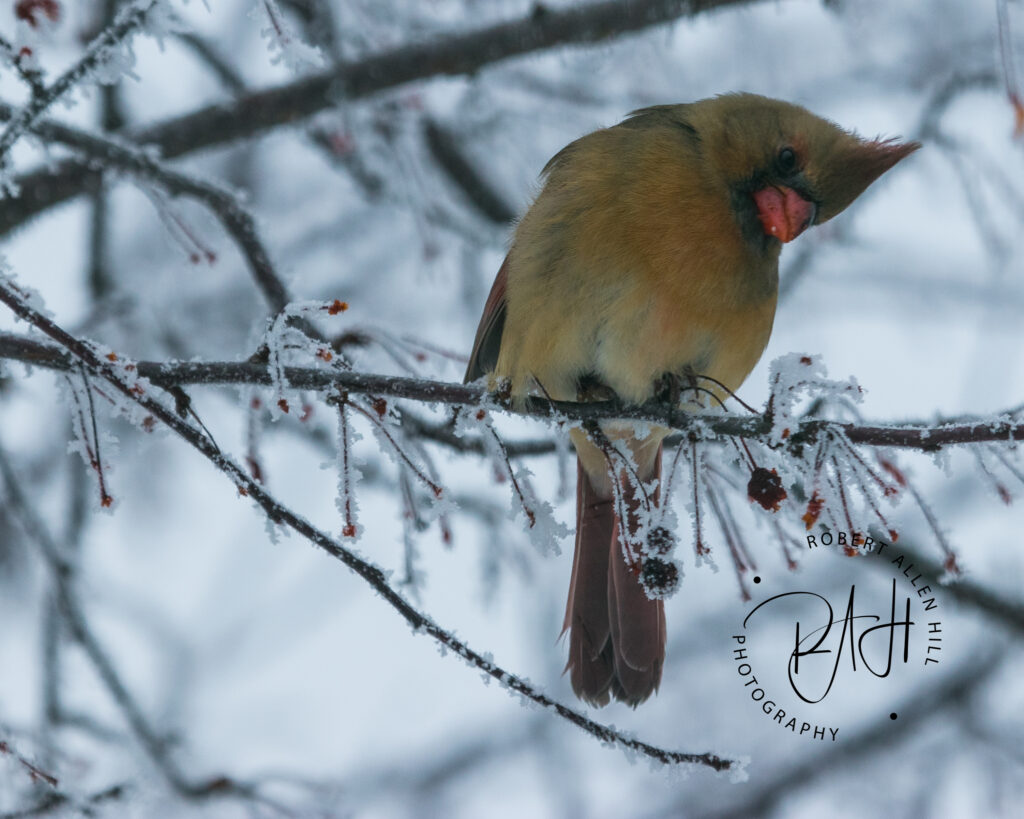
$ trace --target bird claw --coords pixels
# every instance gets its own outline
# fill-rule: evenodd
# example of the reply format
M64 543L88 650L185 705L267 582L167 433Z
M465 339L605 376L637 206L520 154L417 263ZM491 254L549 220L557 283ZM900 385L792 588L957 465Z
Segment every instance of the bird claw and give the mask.
M657 401L668 405L673 408L678 406L681 399L683 378L679 373L669 372L665 372L654 381L654 396Z
M592 371L580 375L577 380L577 402L601 402L605 401L620 402L619 397L615 390L603 382Z

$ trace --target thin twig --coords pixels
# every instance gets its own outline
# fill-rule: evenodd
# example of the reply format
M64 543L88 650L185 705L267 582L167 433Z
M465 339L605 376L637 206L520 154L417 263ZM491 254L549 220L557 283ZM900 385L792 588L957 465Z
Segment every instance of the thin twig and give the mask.
M337 104L338 99L357 100L407 83L439 76L471 74L484 67L517 56L562 46L592 44L718 8L746 5L755 0L617 0L604 0L572 6L556 11L539 6L543 13L529 13L520 19L426 43L405 45L352 62L343 62L322 73L250 93L230 103L212 105L183 116L124 134L139 144L155 145L166 159L252 137L276 127L288 126ZM0 234L5 233L33 216L94 187L101 172L78 160L24 174L14 180L24 194L17 200L0 201Z
M219 776L207 781L194 783L187 779L170 756L168 744L149 723L140 706L121 677L112 660L93 632L73 587L74 569L65 557L43 521L32 507L22 490L14 469L4 450L0 446L0 470L7 503L16 513L25 531L38 547L52 575L58 608L62 615L70 633L83 650L121 711L141 746L172 787L181 795L192 798L232 793L251 798L257 798L251 786L240 784Z
M818 785L824 776L837 771L852 770L855 761L865 756L894 748L899 742L909 740L921 723L941 720L946 712L962 705L983 688L1003 663L996 651L981 658L973 657L935 685L908 698L898 706L899 722L895 727L888 715L875 719L856 731L828 754L812 753L803 755L795 762L764 778L763 783L739 801L725 807L715 805L695 808L704 816L716 819L748 819L779 814L779 805L813 783ZM666 809L661 816L677 816L681 804ZM695 810L692 800L685 802L685 811Z
M170 168L158 160L152 152L118 140L50 121L36 122L33 132L45 140L68 146L103 164L156 183L173 195L191 197L205 204L215 215L238 246L247 262L254 280L270 307L279 313L292 299L271 261L269 252L258 235L254 217L242 203L238 194L221 185L194 177ZM10 112L10 107L0 102L0 115Z
M720 771L730 769L734 763L710 752L692 753L667 750L631 737L612 727L593 721L581 713L550 698L519 677L505 670L480 654L414 607L390 585L384 570L363 559L278 501L240 466L211 444L207 437L162 402L135 385L126 383L119 369L111 362L99 356L90 345L75 337L30 306L8 282L0 281L0 298L17 316L33 325L60 345L95 376L105 380L128 400L139 405L185 440L237 486L240 493L251 498L273 522L288 527L328 554L342 562L363 579L418 632L424 632L473 666L500 682L506 689L553 712L602 742L639 753L662 764L671 765L686 763L704 765Z
M9 40L0 35L0 55L13 66L21 78L29 87L33 96L38 96L44 93L46 89L42 77L42 73L37 69L30 69L26 67L22 56Z
M73 797L61 792L51 792L32 805L0 814L0 819L28 819L54 814L65 816L69 815L68 811L73 810L79 815L88 817L95 815L94 808L123 798L130 790L126 785L119 784L106 788L84 797Z
M583 403L530 399L520 408L505 404L479 386L404 377L306 367L284 367L284 376L290 388L317 391L340 390L355 394L369 394L433 404L486 406L509 414L540 418L559 418L577 421L628 419L664 425L668 408L664 402L654 400L638 406L626 406L617 401ZM827 433L842 434L853 444L880 447L898 447L933 452L947 446L991 442L1024 441L1024 422L1009 411L982 419L958 418L954 421L930 423L854 423L811 418L794 421L788 441L812 441ZM272 386L272 378L264 364L248 362L137 361L138 374L161 386L243 384ZM711 414L677 414L672 428L684 433L766 439L772 427L766 415L745 416L715 413ZM72 366L70 359L57 348L14 334L0 333L0 359L15 360L51 369L66 370ZM546 452L548 445L538 442L524 446L528 452ZM428 435L441 443L448 438L437 428Z
M48 108L93 71L109 56L110 50L117 47L141 25L156 0L137 0L133 4L123 9L111 25L102 31L88 46L83 57L42 92L33 94L27 105L11 117L6 129L0 136L0 166L5 162L5 156L16 141L29 130Z
M11 743L4 739L0 739L0 755L10 756L24 769L32 783L44 783L52 788L56 788L59 783L58 779L52 774L44 770L21 754Z

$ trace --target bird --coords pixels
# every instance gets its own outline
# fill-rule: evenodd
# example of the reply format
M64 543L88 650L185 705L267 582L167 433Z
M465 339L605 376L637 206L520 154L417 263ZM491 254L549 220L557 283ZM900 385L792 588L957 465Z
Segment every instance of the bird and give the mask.
M543 167L541 189L516 226L509 250L486 301L465 375L466 384L486 377L488 386L521 405L531 395L555 401L615 400L634 406L664 395L675 401L685 388L723 400L739 388L767 346L776 311L780 247L842 212L876 179L921 146L915 142L864 138L793 103L749 93L729 93L693 102L641 108L616 125L589 133L564 147ZM665 657L666 626L662 591L679 578L672 563L657 556L665 550L666 533L650 524L659 502L662 448L668 427L604 421L569 430L577 455L575 550L563 630L569 632L568 671L575 696L597 708L615 699L635 708L659 689Z

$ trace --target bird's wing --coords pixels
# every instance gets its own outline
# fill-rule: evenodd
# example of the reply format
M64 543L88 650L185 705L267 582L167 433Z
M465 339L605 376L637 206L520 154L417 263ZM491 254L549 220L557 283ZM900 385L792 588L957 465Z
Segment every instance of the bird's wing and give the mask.
M494 369L497 363L506 316L506 296L507 274L509 261L507 256L497 275L485 305L478 329L464 380L465 383L472 382Z

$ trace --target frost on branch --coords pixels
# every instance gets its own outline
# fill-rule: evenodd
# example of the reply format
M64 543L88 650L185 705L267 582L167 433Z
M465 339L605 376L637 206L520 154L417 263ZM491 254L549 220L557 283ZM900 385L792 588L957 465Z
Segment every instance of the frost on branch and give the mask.
M334 369L348 369L347 364L331 352L320 339L310 336L300 322L321 317L325 314L334 317L349 309L346 302L336 299L332 302L312 301L293 302L268 320L268 328L262 337L262 349L266 352L268 372L271 380L274 397L270 407L271 417L275 420L291 412L292 405L301 406L303 402L289 400L291 396L285 370L289 365L316 366L327 366Z
M818 524L832 531L850 533L852 543L847 551L852 554L865 543L868 530L873 526L879 527L894 543L899 537L882 510L883 503L895 506L901 496L902 485L892 478L892 472L884 466L896 467L885 458L873 465L839 430L829 429L810 450L810 455L803 463L805 470L803 484L808 495L806 509L801 518L807 531L812 531Z
M355 488L362 476L360 471L353 458L352 447L361 437L358 432L352 429L347 403L339 396L338 407L338 493L336 505L343 518L342 537L357 539L362 531L358 521L358 506L355 494Z
M821 402L846 406L862 402L863 391L853 376L844 382L827 379L827 371L821 356L796 353L790 353L774 360L770 367L770 378L771 394L769 405L772 427L768 442L773 446L783 442L797 426L795 410L801 400L809 397Z
M389 456L398 469L425 489L432 500L439 501L445 499L445 490L433 476L434 471L429 465L429 461L421 449L418 455L409 444L401 424L401 415L395 404L381 397L368 396L364 398L357 398L342 396L341 400L367 420L382 452Z
M64 395L71 415L72 437L67 450L78 454L96 479L100 506L105 509L112 508L115 500L109 490L108 475L112 468L105 456L117 449L118 439L101 427L97 417L97 406L104 406L110 417L121 417L130 424L147 432L153 429L153 419L143 407L91 376L83 365L60 379L66 388ZM108 363L114 377L134 396L166 401L166 393L154 389L150 381L139 375L136 363L97 343L85 342L103 360Z
M83 369L80 380L69 375L63 379L67 387L67 401L72 417L72 438L68 445L68 453L78 453L97 481L100 508L111 509L115 500L108 490L107 474L110 470L103 460L102 450L108 451L117 441L111 437L100 433L97 421L92 386Z
M596 424L587 426L588 437L604 454L610 474L616 477L611 482L618 525L618 537L624 559L650 599L667 599L678 590L682 577L681 565L672 558L676 543L674 523L669 507L670 492L665 492L665 501L659 504L659 496L663 491L662 481L655 476L646 481L641 478L633 450L623 438L609 439L603 428ZM632 436L639 441L649 433L645 426L633 424Z
M174 10L169 0L157 0L147 12L143 27L144 32L156 40L161 51L163 51L167 39L187 31L189 28Z
M803 507L799 516L807 532L819 527L849 533L852 542L848 550L853 555L864 542L871 527L880 527L892 541L899 537L882 508L898 501L904 484L892 454L868 455L860 452L838 425L823 426L812 441L798 441L793 435L807 418L858 419L856 404L862 400L863 391L854 377L842 382L829 379L821 357L802 354L789 354L776 359L771 366L770 382L772 391L767 411L772 423L766 454L774 462L771 468L756 464L744 442L752 470L747 487L748 497L767 511L777 511L785 504L788 494L786 487L795 487Z
M301 40L293 30L282 13L275 0L259 0L253 13L265 24L260 33L267 41L273 64L282 63L292 72L298 74L321 68L325 65L325 59L319 48L310 45Z
M61 8L57 0L16 0L14 7L14 15L17 20L25 23L33 29L37 29L48 23L57 23L61 18Z
M157 214L175 244L183 250L189 262L194 265L205 263L212 265L217 261L217 255L203 239L200 233L189 221L179 203L160 188L153 185L140 184L139 188L145 193L152 203Z
M557 521L551 504L538 498L530 480L532 473L524 464L513 465L503 442L493 424L488 410L483 407L468 407L459 409L455 418L454 434L463 437L479 434L486 454L491 462L496 480L500 482L509 481L512 490L510 516L514 517L520 512L524 515L531 541L542 554L560 554L560 541L572 534L567 526Z
M125 75L137 81L141 79L134 71L136 59L133 47L133 32L104 45L97 51L87 74L88 79L100 85L116 85ZM153 12L154 8L167 5L166 0L138 0L132 8L144 11L144 22ZM120 12L119 16L129 14L128 10Z
M33 310L48 318L53 318L53 313L48 310L41 294L33 288L18 282L17 277L8 263L6 256L0 253L0 283L16 294L21 301ZM35 327L30 327L30 332L36 332Z

